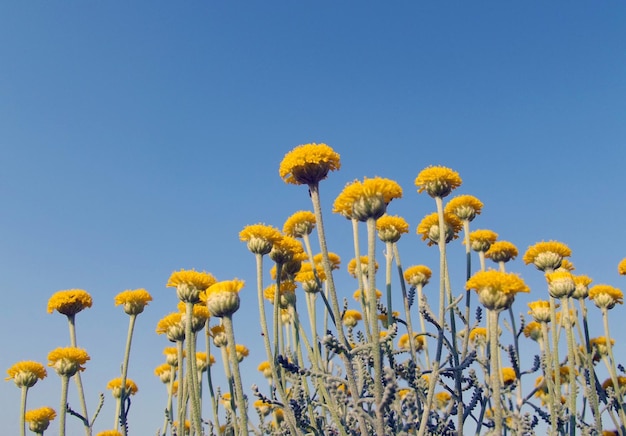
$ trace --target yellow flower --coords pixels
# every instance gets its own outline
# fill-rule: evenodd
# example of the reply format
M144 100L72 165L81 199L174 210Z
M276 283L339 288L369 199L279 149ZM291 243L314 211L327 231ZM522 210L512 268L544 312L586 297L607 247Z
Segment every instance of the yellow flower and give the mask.
M618 376L617 379L618 385L623 394L625 392L626 384L626 377L622 376ZM611 378L607 378L602 384L602 387L605 391L609 388L614 388L614 386L613 382Z
M201 372L205 372L211 366L215 363L215 359L213 355L209 355L205 352L196 352L196 360L197 370Z
M560 269L564 269L571 272L575 270L575 267L572 262L567 259L563 259L561 263Z
M175 287L177 291L177 295L180 300L185 302L196 303L200 301L200 293L216 282L215 278L212 274L205 272L198 272L194 270L180 270L172 273L165 287Z
M526 265L533 263L540 271L553 270L559 268L562 262L563 258L571 256L571 250L563 243L555 241L543 241L529 247L523 257L523 260Z
M406 333L399 337L398 344L398 348L402 350L406 350L410 349L410 342L409 335L410 334ZM420 335L416 333L413 333L413 343L417 352L423 349L425 343L424 336Z
M25 422L29 422L29 428L33 433L42 434L49 427L50 421L54 420L56 416L55 410L49 407L43 407L26 411L24 416Z
M116 306L122 305L126 314L135 315L142 313L145 307L152 299L151 295L144 289L138 289L134 290L127 290L115 296L114 301Z
M458 173L446 167L440 166L430 166L421 171L415 180L415 185L419 188L418 193L425 191L432 197L445 197L454 189L455 189L461 185L462 181Z
M177 367L178 365L178 351L177 347L165 347L163 351L164 356L165 354L166 363L170 365L170 366ZM187 357L186 356L186 352L187 351L183 350L183 358Z
M268 416L272 409L272 405L271 404L259 399L259 400L254 401L253 406L262 416Z
M110 380L105 388L112 390L112 394L114 398L120 398L122 391L121 386L122 388L122 382L120 377ZM134 395L138 390L138 388L134 381L130 379L126 379L125 384L125 389L126 395Z
M238 293L243 287L245 282L241 280L235 279L234 280L217 282L212 285L206 290L207 302L207 306L211 315L217 317L230 316L239 308L240 300Z
M353 293L353 297L356 301L360 301L361 299L361 292L362 291L358 290ZM375 291L376 299L380 299L382 297L382 293L380 290L376 289ZM367 292L365 295L367 296Z
M357 277L357 268L356 257L350 260L348 266L348 270L349 274L355 278ZM360 259L362 273L367 276L368 274L368 256L361 256ZM374 275L378 269L378 264L379 263L375 262L375 268Z
M269 361L262 361L257 368L263 375L266 379L272 379L272 372L271 367Z
M545 276L548 283L548 291L551 296L558 299L566 298L572 295L576 288L573 276L569 271L560 269L553 272L546 272Z
M8 377L4 380L13 380L18 388L26 387L29 388L35 385L38 380L42 380L47 376L47 372L45 368L41 363L33 361L20 361L11 366L7 371Z
M325 144L319 144L312 143L297 146L285 155L279 167L279 175L286 183L299 185L302 184L313 185L326 178L329 171L334 171L340 169L340 156L332 148Z
M440 410L442 410L446 408L451 399L451 394L446 391L442 391L435 394L435 407Z
M48 366L52 366L60 376L72 377L77 371L85 371L83 366L90 358L86 351L80 348L74 347L60 347L51 351L48 355Z
M282 238L275 242L272 249L269 254L269 256L275 263L285 264L292 261L302 262L308 258L300 242L296 239L289 236L283 236Z
M539 341L542 337L541 324L535 321L531 321L525 326L523 330L523 335L524 333L525 337L529 338L535 341Z
M172 373L172 366L168 363L163 363L155 368L154 373L163 383L169 383L171 379Z
M314 214L309 211L298 211L289 217L285 222L283 228L283 233L292 237L302 237L311 233L316 224L316 219Z
M247 246L250 251L255 254L265 255L271 251L273 244L282 238L282 236L278 230L271 226L259 223L260 224L248 225L238 234L241 241L247 242Z
M607 343L606 336L601 337L593 338L589 340L592 355L592 359L597 362L603 357L608 356L609 350L609 346ZM610 343L610 348L615 344L615 340L611 338Z
M305 292L314 293L322 291L320 281L326 281L326 276L322 266L318 264L315 265L315 271L313 270L309 261L301 264L301 269L296 274L294 280L301 284L302 287Z
M549 301L543 300L539 300L528 303L530 309L528 314L532 316L534 320L539 323L547 323L551 321L550 305Z
M513 384L516 380L517 378L513 367L504 367L501 369L502 377L502 378L504 386L509 386Z
M614 307L616 303L623 304L623 295L622 291L614 287L607 285L600 284L592 287L589 291L589 299L593 300L594 304L598 307L602 309L610 309Z
M483 229L479 229L474 231L469 234L470 243L470 247L475 251L480 252L486 252L490 249L491 245L495 243L497 239L498 234L490 230Z
M470 195L461 195L453 198L448 202L444 210L445 212L453 214L462 221L472 221L476 216L480 214L483 206L483 203L475 197Z
M429 281L432 275L431 269L426 266L422 265L416 265L410 267L406 269L404 273L404 277L408 284L415 287L420 286L425 286Z
M621 260L618 265L618 273L621 275L626 275L626 258L625 258Z
M466 283L466 289L473 289L477 292L479 300L487 309L500 311L509 307L512 303L516 294L522 292L529 292L529 289L522 279L517 275L512 273L505 273L493 270L476 272Z
M578 299L583 299L587 297L589 292L589 286L592 282L592 279L590 277L583 275L573 276L575 284L575 289L572 295L573 298Z
M205 301L192 305L192 314L191 327L193 332L197 332L201 330L205 327L207 321L210 317L209 309L206 304L206 293L203 292L201 295L201 300ZM177 307L182 316L181 321L183 325L186 323L186 303L179 301Z
M376 228L378 232L378 237L384 242L390 242L395 243L400 239L401 235L409 232L409 225L402 217L396 216L383 215L376 222Z
M424 217L417 227L417 234L421 235L423 241L428 240L428 245L430 246L438 243L440 234L439 225L439 216L436 212ZM445 242L447 243L458 237L458 233L462 227L462 222L454 215L448 213L444 213L444 226Z
M362 315L359 311L350 309L347 309L344 313L342 317L343 324L348 327L353 328L357 325L358 321L362 320Z
M340 268L341 261L340 256L339 257L336 253L330 252L328 254L331 270L336 270ZM322 264L323 260L323 257L321 253L319 253L314 256L314 262L317 264Z
M99 432L98 432L96 436L122 436L122 433L117 430L107 430Z
M346 186L336 199L333 208L333 212L341 214L349 218L354 218L360 221L365 221L370 218L377 219L385 213L388 203L393 199L402 197L402 188L394 181L384 178L376 177L374 178L364 178L363 182L356 180L352 183Z
M170 313L158 321L156 329L156 334L166 334L169 341L175 342L184 339L185 331L185 327L182 321L182 313L178 312L174 313Z
M295 293L296 285L293 281L281 281L280 284L280 290L278 298L279 306L284 309L294 305L296 301L296 297ZM264 289L264 298L274 305L276 294L276 285L275 283L268 286Z
M487 333L487 329L484 327L476 327L472 329L471 328L469 335L469 339L473 344L474 342L483 344L486 343Z
M485 257L490 259L495 262L507 262L516 258L518 254L518 251L515 245L507 241L495 241L491 246L485 253Z
M67 316L72 316L86 308L90 308L92 305L92 299L89 293L81 289L72 289L55 292L49 300L47 309L48 313L52 313L55 310Z
M236 359L237 357L238 362L242 362L243 359L249 355L249 349L245 346L240 344L236 344L235 349L236 347ZM227 352L228 355L228 348L226 348Z

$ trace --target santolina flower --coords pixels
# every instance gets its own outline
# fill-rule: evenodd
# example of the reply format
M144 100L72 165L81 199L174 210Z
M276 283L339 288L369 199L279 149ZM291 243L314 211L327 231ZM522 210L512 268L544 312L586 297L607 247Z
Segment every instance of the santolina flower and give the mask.
M618 265L618 273L621 275L626 275L626 258L625 258L621 260Z
M249 355L249 349L245 346L240 344L236 344L235 348L236 350L236 357L238 361L238 362L242 362L243 359ZM227 355L229 351L227 347Z
M123 436L122 433L117 430L107 430L99 432L98 432L96 436Z
M564 269L570 272L575 270L575 267L572 262L567 259L564 258L561 263L561 267L560 265L559 269Z
M313 185L326 178L329 171L334 171L340 169L340 156L332 148L325 144L319 144L312 143L297 146L285 155L279 167L279 175L286 183L299 185L302 184Z
M515 245L510 242L506 241L497 241L492 243L490 248L485 252L485 257L488 258L497 263L502 262L507 262L514 259L518 256L518 250Z
M445 197L454 189L461 185L462 181L458 173L446 167L440 166L430 166L420 172L415 180L415 184L418 188L418 193L425 191L432 197Z
M563 243L555 241L543 241L529 247L523 257L524 264L534 264L536 268L542 271L547 271L554 270L560 267L563 258L571 256L571 250Z
M154 373L163 383L169 383L171 379L172 375L172 365L171 365L167 363L163 363L155 368Z
M232 315L239 307L240 298L238 294L246 282L236 279L233 280L218 282L212 285L206 290L207 300L207 306L211 315L213 316L220 317Z
M362 295L361 290L357 290L353 293L353 297L357 302L361 301L361 297ZM375 291L375 295L377 300L381 298L382 297L382 293L380 290L376 289ZM367 292L365 295L365 299L367 299Z
M215 364L215 359L213 355L209 355L205 352L196 352L196 365L197 369L200 373L207 371L209 367Z
M284 236L275 242L269 254L270 259L279 264L285 264L292 261L300 262L306 260L307 257L301 243L296 239L289 236Z
M177 295L180 300L185 302L196 303L200 301L200 293L216 282L215 278L212 274L205 272L198 272L194 270L186 270L182 269L172 273L166 286L169 287L175 287L177 291Z
M122 391L121 386L122 388L121 378L118 377L111 380L107 384L106 388L111 390L114 398L120 398ZM130 379L126 379L125 384L125 391L126 395L134 395L138 390L137 386L134 381Z
M401 235L409 232L409 224L402 217L396 216L382 215L376 222L376 228L378 232L378 237L384 242L388 242L395 243L400 239Z
M287 235L295 238L310 234L315 227L316 221L315 215L309 211L298 211L289 217L285 222L283 228L283 233Z
M295 291L296 287L295 283L291 281L281 281L280 284L280 290L278 298L279 304L281 308L285 309L291 306L295 305L296 299ZM270 285L264 289L264 298L274 305L276 294L276 283Z
M617 304L623 304L623 295L622 291L614 287L607 285L600 284L592 287L589 291L589 299L593 300L594 304L601 309L609 309L613 308Z
M201 303L195 304L192 305L192 311L191 328L193 332L197 332L203 329L206 325L206 321L210 318L210 314L207 306L206 305L206 294L203 292L201 295ZM180 301L177 306L178 309L182 316L181 319L181 323L184 325L186 321L186 303Z
M626 377L622 376L618 376L617 379L618 385L622 394L625 393L626 389ZM615 389L613 381L610 377L602 383L602 387L605 391L609 388L611 388Z
M279 230L271 226L258 223L260 224L248 225L238 234L241 241L247 242L247 248L254 254L266 255L270 252L274 243L282 238Z
M513 384L516 380L517 378L514 369L511 367L503 367L501 370L502 378L504 386L509 386Z
M263 375L267 380L272 379L272 372L271 367L269 361L264 361L259 364L257 368Z
M357 265L356 258L352 258L347 266L349 274L355 278L357 278ZM369 271L368 270L368 265L369 263L368 256L361 256L360 259L362 274L367 276ZM375 268L374 275L378 269L378 264L376 261L374 265Z
M406 333L399 337L398 344L398 348L402 350L406 350L410 349L410 337L408 333ZM413 343L417 352L423 349L425 341L423 336L413 332Z
M353 328L357 325L358 321L362 320L362 315L359 311L350 309L347 309L344 313L342 317L343 324L348 327Z
M83 366L90 358L86 351L80 348L74 347L61 347L51 351L48 355L48 366L53 367L60 376L72 377L77 371L85 371Z
M404 277L408 284L415 287L420 286L425 286L429 281L431 277L432 273L431 269L424 265L416 265L410 267L406 269L404 273Z
M328 254L331 270L336 270L340 268L341 261L340 256L335 253L331 252L328 253ZM314 256L314 262L317 264L322 264L323 261L323 257L321 253L319 253Z
M530 309L528 314L532 316L534 320L539 323L547 323L551 321L550 306L549 301L543 300L539 300L528 303Z
M185 336L185 327L182 321L182 313L178 312L174 313L170 313L158 321L156 329L156 334L166 334L168 340L174 342L183 340Z
M146 290L142 288L143 289L129 290L122 292L115 296L114 301L116 306L122 305L126 314L133 315L137 315L143 312L145 307L152 299L151 295Z
M497 241L498 234L490 230L480 229L474 231L469 234L470 246L472 250L479 252L487 252L491 246L493 244Z
M47 309L48 313L51 313L55 310L67 316L72 316L86 308L90 308L92 305L92 299L89 293L81 289L70 289L57 292L49 299Z
M374 178L365 178L363 182L356 180L351 184L346 186L337 198L334 204L334 212L339 213L347 217L356 219L360 221L365 221L370 218L377 219L385 213L388 203L394 199L402 197L402 188L394 181L384 178L376 177Z
M579 299L583 299L587 297L589 292L589 286L592 282L592 279L590 277L583 275L573 276L575 284L575 289L572 295L572 298Z
M47 372L45 368L41 363L33 361L20 361L11 366L7 371L8 377L4 380L13 380L18 388L26 387L29 388L35 385L38 380L42 380L47 376Z
M481 213L483 203L475 197L470 195L461 195L453 198L448 202L444 210L445 212L453 214L462 221L473 221L474 218Z
M523 332L524 336L531 339L535 341L539 341L542 337L541 324L535 321L531 321L524 327Z
M592 352L592 359L597 362L603 357L608 356L609 352L609 344L607 344L607 339L604 335L603 337L592 338L589 342ZM610 343L611 348L615 344L615 340L611 338Z
M451 399L451 394L446 391L442 391L435 394L435 407L440 410L444 410L447 406Z
M512 273L505 273L493 270L481 271L473 275L466 283L466 289L473 289L477 292L479 300L487 309L500 311L509 307L512 303L516 294L522 292L529 292L529 289L522 279L517 275Z
M29 429L33 432L37 434L42 434L48 428L51 421L55 419L56 415L55 410L49 407L42 407L37 409L33 409L26 412L24 417L25 421L29 423Z
M439 226L439 216L436 212L424 217L417 227L417 234L421 235L423 241L428 240L428 245L430 246L439 242L440 231ZM458 237L458 233L462 227L462 223L456 216L449 213L444 213L444 226L445 242L447 243Z
M315 272L309 262L306 262L301 265L300 271L297 272L294 280L300 283L305 292L314 293L321 291L320 281L326 280L326 276L322 266L318 264L315 265Z
M566 298L572 295L576 287L572 274L566 270L559 270L552 272L546 272L545 276L548 283L548 291L551 296L558 299Z
M486 343L487 333L487 329L484 327L476 327L472 329L471 328L469 335L469 340L473 343L477 343L484 344Z

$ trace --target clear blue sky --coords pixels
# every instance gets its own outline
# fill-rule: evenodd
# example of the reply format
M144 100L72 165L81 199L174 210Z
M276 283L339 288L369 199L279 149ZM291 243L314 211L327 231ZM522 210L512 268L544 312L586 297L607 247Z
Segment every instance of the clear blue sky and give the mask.
M405 267L422 262L436 268L436 249L427 247L414 232L421 218L435 209L431 198L417 194L413 182L420 169L435 163L458 170L464 182L458 193L473 194L486 204L472 228L490 228L523 251L537 241L555 239L571 246L576 273L589 275L597 282L623 287L626 279L617 275L617 263L626 256L625 201L626 122L626 4L622 2L426 2L159 1L3 2L0 6L0 202L0 290L4 301L0 309L1 371L19 360L45 361L49 350L69 343L64 316L46 313L47 298L59 289L82 288L92 293L95 306L78 315L78 342L92 357L83 376L91 413L108 380L118 375L128 319L112 298L124 289L147 288L155 299L138 319L129 372L140 388L129 415L132 435L153 434L162 423L166 389L152 373L169 342L153 333L158 319L175 309L175 291L164 287L171 272L181 268L208 270L221 280L246 279L241 310L235 316L237 340L260 352L244 363L244 386L259 382L255 367L264 358L258 347L254 260L237 236L245 225L262 222L280 227L291 212L311 208L305 188L283 184L277 170L284 153L301 143L326 142L342 155L342 169L322 184L331 249L341 255L345 266L352 257L349 222L330 213L331 202L349 180L378 175L396 180L404 189L404 198L393 202L389 211L403 216L412 226L399 245ZM4 434L17 434L19 391L11 382L0 383L0 419ZM58 409L60 379L52 372L30 392L29 407L48 405ZM521 273L534 293L516 304L516 312L527 312L525 302L547 295L541 274L518 259L508 269ZM113 425L113 400L106 391L107 401L95 427L97 432ZM611 326L616 336L626 327L621 306L614 310ZM349 297L356 287L343 268L337 279ZM461 289L463 272L459 269L452 285ZM79 434L78 421L70 417L71 434ZM450 255L462 256L458 242ZM47 434L56 435L58 420ZM620 341L617 355L626 356Z

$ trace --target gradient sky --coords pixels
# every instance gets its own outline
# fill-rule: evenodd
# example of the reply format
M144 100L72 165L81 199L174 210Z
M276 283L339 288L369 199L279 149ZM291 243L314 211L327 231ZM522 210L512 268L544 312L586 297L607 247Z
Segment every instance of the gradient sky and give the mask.
M219 280L245 279L241 309L235 316L237 341L251 347L253 357L243 362L245 388L260 382L255 367L265 358L259 345L253 257L237 236L242 227L262 221L280 228L293 211L312 208L305 188L284 184L277 173L282 156L300 143L325 142L341 154L342 168L321 184L330 249L342 256L344 268L337 274L341 296L350 296L357 286L344 269L353 256L349 222L330 213L331 203L346 183L357 178L380 176L396 180L404 189L404 198L392 202L388 212L405 217L412 229L399 243L404 267L420 263L436 268L438 254L414 233L418 222L436 207L429 197L417 194L413 179L428 165L446 165L459 172L464 182L456 193L476 195L486 206L471 228L490 228L523 251L540 240L559 240L571 247L575 272L621 288L626 278L617 275L617 264L625 255L626 67L626 3L614 1L425 2L161 1L4 2L0 4L0 202L0 292L1 370L22 359L45 362L48 351L69 344L66 321L60 314L46 314L47 299L59 289L82 288L93 294L94 306L77 316L78 342L92 357L83 376L91 414L101 391L108 397L95 426L96 432L113 427L114 403L105 383L119 374L128 319L112 298L125 289L146 288L155 299L138 319L128 375L140 386L128 418L132 435L154 434L161 425L166 390L153 373L168 342L153 332L158 320L176 308L175 290L164 287L171 272L182 268L211 271ZM19 390L10 382L0 383L0 420L5 435L18 433ZM533 291L514 305L516 313L526 313L526 302L547 296L542 274L518 259L507 266L522 275ZM30 391L29 407L58 406L60 381L53 371ZM614 308L610 325L618 339L616 354L626 357L618 333L626 327L621 306ZM455 291L462 292L464 272L458 268L451 279ZM81 434L77 419L69 417L68 434ZM463 246L457 240L449 253L462 260ZM57 434L57 419L46 434ZM73 393L69 402L78 409Z

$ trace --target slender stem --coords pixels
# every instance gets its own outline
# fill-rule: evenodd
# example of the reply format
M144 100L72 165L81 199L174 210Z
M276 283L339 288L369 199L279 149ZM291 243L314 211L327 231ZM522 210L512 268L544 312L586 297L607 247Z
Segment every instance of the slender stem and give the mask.
M568 296L565 300L561 300L564 306L562 313L565 323L568 358L569 394L568 400L569 414L569 428L570 436L575 436L576 430L576 405L577 395L576 372L576 357L575 342L573 332L573 320L571 319L572 313L570 310L570 305L571 298Z
M86 436L91 436L91 429L89 425L89 419L85 397L80 371L77 371L74 377L75 382L77 386L78 393L79 399L81 405L82 415L85 419L84 423ZM77 347L76 333L75 322L75 315L74 314L70 315L67 315L69 327L70 337L70 343L72 347Z
M120 391L120 396L117 400L115 419L116 419L115 426L116 431L121 424L123 436L126 436L127 432L126 419L126 412L123 407L127 396L126 385L130 352L134 327L136 319L136 314L130 314L129 323L124 358L122 368Z
M548 326L546 322L542 322L541 325L542 334L543 354L542 365L544 376L544 381L546 384L548 391L548 406L550 414L551 426L551 430L553 434L557 434L558 424L558 418L557 401L560 401L560 393L555 392L552 364L552 359L550 343L550 339L548 331Z
M193 312L193 307L194 303L188 301L184 303L186 310L185 321L186 352L187 356L187 367L186 376L188 380L189 395L191 406L191 418L192 426L198 434L202 434L202 430L201 409L199 397L197 365L195 353L195 336L192 330Z
M184 351L183 353L184 341L180 340L176 342L177 349L178 371L177 411L178 417L178 421L179 425L184 425L186 414L186 409L184 400L186 391L184 373Z
M386 264L385 275L387 303L387 322L389 326L393 323L392 296L391 281L391 273L393 257L393 251L391 242L386 242L385 263ZM409 342L413 342L411 337Z
M464 360L469 349L469 337L470 327L471 291L466 289L465 302L465 317L466 323L464 331L464 338L462 350L462 355L461 359ZM469 232L470 234L470 224L469 220L463 220L465 253L466 255L466 281L469 280L472 274L471 257L471 250Z
M597 431L601 433L603 428L599 405L598 393L596 391L596 385L597 379L593 364L591 353L591 345L589 335L589 330L587 318L587 310L584 298L578 299L578 300L581 311L584 331L584 338L581 334L581 342L585 344L585 355L584 353L585 366L588 372L589 384L587 387L589 394L589 400L596 428Z
M240 432L244 435L248 435L248 420L247 411L239 367L236 351L236 346L232 318L230 314L222 318L222 322L228 339L227 344L229 352L230 360L232 364L232 373L235 391L235 400L240 416Z
M611 365L609 369L610 375L613 385L615 396L618 402L618 411L620 419L620 433L625 436L626 432L626 411L624 410L625 406L622 393L622 390L619 383L617 375L617 371L611 340L608 319L608 310L605 306L602 310L603 323L604 329L609 360Z
M217 405L212 380L211 363L211 356L210 335L209 320L207 319L205 327L206 334L205 335L205 347L209 366L207 369L207 381L210 399L211 407L213 415L214 422L217 429L218 434L221 434Z
M68 391L69 379L67 376L61 375L61 399L59 413L59 436L65 436L66 424L67 405Z
M21 436L25 436L26 432L26 428L25 415L27 399L27 393L29 388L26 386L22 386L21 389L20 415L20 432Z
M501 386L499 362L498 356L499 352L498 339L498 322L499 312L494 310L489 310L488 315L490 319L489 341L490 343L490 382L492 394L492 406L494 414L494 421L495 427L493 433L497 435L503 434L502 433L503 416L501 394Z

